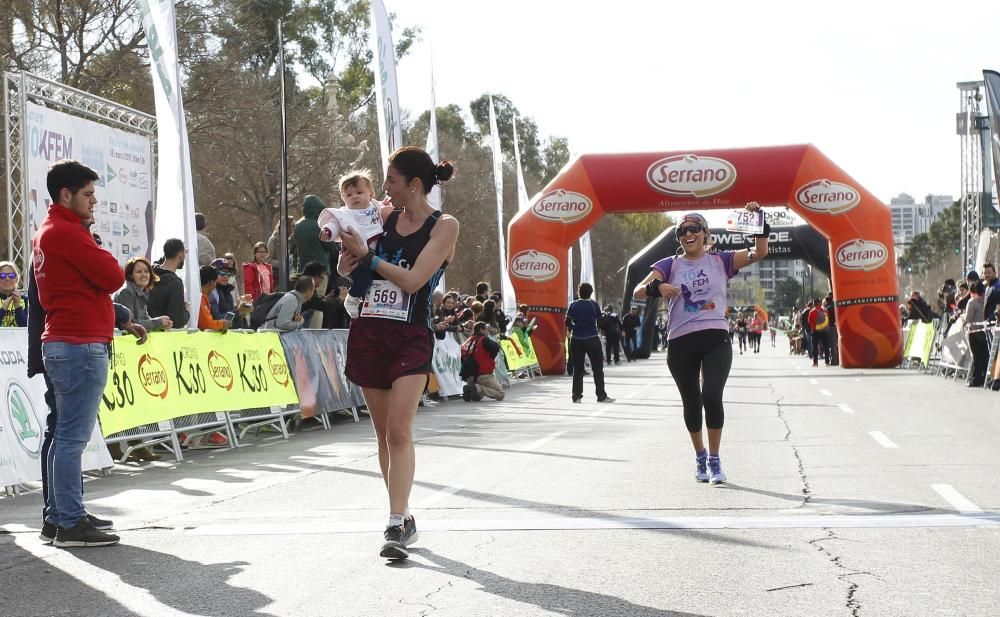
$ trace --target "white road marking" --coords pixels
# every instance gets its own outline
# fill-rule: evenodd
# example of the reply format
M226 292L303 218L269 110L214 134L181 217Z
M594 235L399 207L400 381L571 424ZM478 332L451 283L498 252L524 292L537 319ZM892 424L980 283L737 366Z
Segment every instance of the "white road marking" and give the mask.
M960 513L965 514L976 514L981 513L984 511L961 494L949 484L935 484L931 487Z
M899 446L888 438L883 432L879 431L869 431L869 433L875 441L881 445L886 448L898 448Z
M586 416L591 418L595 417L598 417L606 413L607 409L608 408L602 408L591 413Z
M809 375L809 373L805 371L800 371L801 375L805 376Z
M827 396L832 396L832 392L827 389L820 389L819 392L824 395Z
M809 379L810 384L813 385L818 385L818 381L815 379Z
M569 431L557 431L521 448L522 451L532 451L538 449L568 432Z
M556 516L543 518L481 519L431 519L425 516L420 523L421 531L437 532L460 531L598 530L607 529L770 529L877 528L964 527L1000 527L1000 514L973 516L961 514L924 514L794 515L786 516L746 517L734 516L653 517L641 518L587 517ZM300 521L280 523L236 523L212 524L190 527L183 530L185 534L197 536L296 535L324 533L378 533L384 529L381 521L310 521L306 526ZM36 536L29 535L31 542Z
M854 414L855 412L851 407L846 404L842 403L838 404L838 406L844 413L850 414Z
M97 565L76 556L72 550L65 550L42 544L37 537L36 531L29 533L16 533L13 539L21 549L44 561L55 570L59 570L82 584L118 603L130 613L142 617L196 617L195 614L184 612L162 603L149 590L128 584L117 574L101 568ZM16 531L10 526L4 526L10 531Z
M416 504L415 509L425 510L445 498L456 494L462 491L465 488L462 486L448 486L430 495L420 502Z

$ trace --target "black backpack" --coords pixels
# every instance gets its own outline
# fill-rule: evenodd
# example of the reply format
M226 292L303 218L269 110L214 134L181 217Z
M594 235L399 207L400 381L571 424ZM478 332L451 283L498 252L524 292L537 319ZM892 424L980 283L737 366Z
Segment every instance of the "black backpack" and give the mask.
M254 303L253 308L249 318L249 327L253 330L257 330L264 325L270 316L271 311L277 303L285 294L281 292L261 294Z

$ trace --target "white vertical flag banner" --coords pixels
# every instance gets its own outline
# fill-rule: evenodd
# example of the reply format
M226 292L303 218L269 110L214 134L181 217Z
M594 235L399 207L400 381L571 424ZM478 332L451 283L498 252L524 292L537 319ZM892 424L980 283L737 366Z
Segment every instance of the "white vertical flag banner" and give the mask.
M492 97L489 98L489 117L497 207L497 221L500 273L501 291L503 303L503 312L510 317L516 313L517 306L513 287L508 274L507 257L503 219L503 162L495 110Z
M523 174L520 154L516 115L513 118L513 128L514 150L516 170L518 205L518 211L521 212L529 209L530 205Z
M588 230L579 240L579 247L581 255L580 283L586 282L595 287L593 257L591 245L590 231Z
M994 189L993 194L994 200L1000 192L1000 73L990 70L983 70L986 95L986 104L990 127L990 148L992 157L994 176ZM983 263L982 259L976 263Z
M432 65L431 70L431 100L429 116L429 125L426 143L426 150L435 163L440 163L440 157L437 136L435 87ZM440 185L435 185L428 195L428 201L431 207L437 210L441 211L443 206L442 199L442 194ZM446 273L442 272L436 290L447 293Z
M154 230L151 252L154 258L162 256L163 243L170 238L181 238L192 255L183 271L186 297L191 309L188 327L196 328L201 294L197 255L197 240L194 217L194 200L189 147L181 92L173 0L138 0L150 53L157 123L158 158L157 189Z
M440 157L437 136L435 87L432 66L431 73L431 103L429 115L429 126L425 149L435 163L440 163ZM438 210L442 210L442 197L440 185L435 185L428 196L428 201L432 208Z
M575 290L573 280L573 250L571 245L568 249L567 266L567 302L568 304L573 302L575 298Z
M390 21L382 0L371 0L371 22L372 32L370 38L372 49L372 68L375 79L376 102L383 172L388 168L388 161L390 154L402 145L401 125L398 117L399 111L395 50L392 39Z

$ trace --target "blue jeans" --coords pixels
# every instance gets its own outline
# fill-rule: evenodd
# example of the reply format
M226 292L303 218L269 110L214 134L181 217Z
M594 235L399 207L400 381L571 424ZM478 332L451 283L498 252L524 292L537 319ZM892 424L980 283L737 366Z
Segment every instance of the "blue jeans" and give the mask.
M72 344L60 342L47 342L42 345L43 359L47 374L54 388L57 413L55 435L47 459L49 487L47 521L64 528L74 527L85 514L83 503L82 468L82 456L96 424L100 400L106 384L109 361L107 344Z

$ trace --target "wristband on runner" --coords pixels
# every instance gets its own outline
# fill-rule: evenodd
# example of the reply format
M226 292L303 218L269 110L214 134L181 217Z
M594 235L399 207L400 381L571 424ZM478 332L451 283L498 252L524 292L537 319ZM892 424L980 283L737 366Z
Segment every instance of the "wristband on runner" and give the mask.
M769 223L765 222L763 226L763 231L759 234L754 234L754 238L768 238L770 233L770 227Z
M360 258L359 257L359 261L363 263L369 267L373 269L372 260L378 256L374 249L369 248L368 253Z
M379 263L380 263L384 261L380 256L376 255L370 259L371 262L370 267L372 271L375 271Z
M655 298L662 297L659 287L663 282L655 278L646 285L645 290L647 297L651 297Z

